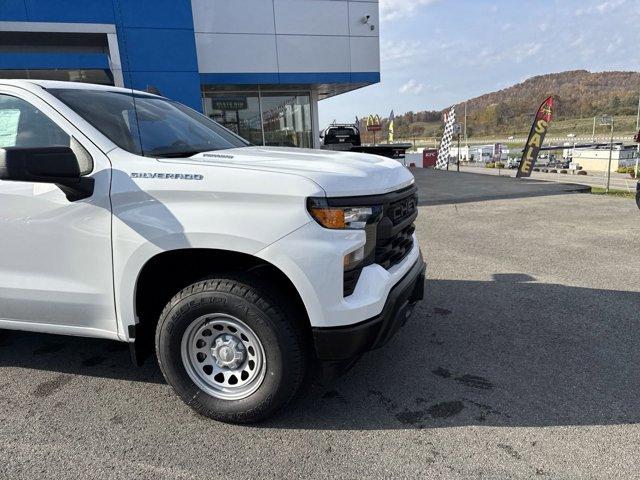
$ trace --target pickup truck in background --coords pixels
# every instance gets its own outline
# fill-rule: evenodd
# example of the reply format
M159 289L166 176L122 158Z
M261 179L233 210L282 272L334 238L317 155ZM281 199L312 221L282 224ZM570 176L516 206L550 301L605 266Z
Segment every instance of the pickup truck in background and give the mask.
M286 406L316 374L333 375L348 369L364 352L382 346L405 322L423 296L425 268L413 225L418 213L416 188L412 174L397 161L360 153L249 146L245 140L193 110L162 97L128 89L67 82L0 80L0 328L108 339L129 343L134 361L140 362L154 352L166 380L191 409L216 420L245 424L262 420Z
M320 137L322 141L322 149L326 150L356 152L378 155L397 160L404 164L406 152L413 145L406 143L380 144L374 145L362 145L360 129L356 124L333 124L320 133Z

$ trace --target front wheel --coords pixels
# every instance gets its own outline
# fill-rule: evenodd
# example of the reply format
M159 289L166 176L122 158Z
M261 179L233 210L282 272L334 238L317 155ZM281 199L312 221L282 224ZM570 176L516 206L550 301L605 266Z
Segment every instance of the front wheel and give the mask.
M278 295L248 278L231 276L198 282L182 290L167 305L160 317L156 333L156 351L160 367L166 380L186 404L202 415L221 421L233 423L250 423L259 421L273 414L288 404L302 386L307 370L303 336L299 324L277 299Z

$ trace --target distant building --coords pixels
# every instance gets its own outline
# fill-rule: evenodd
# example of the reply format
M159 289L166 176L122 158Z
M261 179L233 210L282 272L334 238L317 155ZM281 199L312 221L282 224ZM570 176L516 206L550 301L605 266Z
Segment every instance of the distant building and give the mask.
M461 161L486 162L493 162L497 151L497 144L490 144L492 145L468 146L460 146L460 157ZM509 151L503 144L500 148L501 161L502 159L504 161L508 159ZM450 156L457 159L458 155L458 150L457 146L453 146L450 151Z
M599 147L597 148L573 149L572 162L578 165L587 171L602 171L606 172L608 164L610 151L609 147ZM615 171L620 167L625 167L634 165L637 154L637 146L626 146L618 144L614 146L612 154L611 171Z

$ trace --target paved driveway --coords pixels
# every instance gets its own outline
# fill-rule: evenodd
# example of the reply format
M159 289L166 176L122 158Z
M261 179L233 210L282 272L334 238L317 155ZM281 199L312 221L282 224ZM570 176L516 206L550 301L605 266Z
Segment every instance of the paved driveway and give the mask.
M418 231L430 265L426 300L403 330L383 349L367 355L347 376L326 387L315 387L308 398L294 409L260 427L233 427L197 417L174 396L154 365L133 369L122 346L111 342L20 333L3 335L0 353L0 479L144 478L148 479L257 478L636 478L640 467L640 329L637 322L640 303L640 213L630 200L577 194L422 207ZM561 198L563 209L552 208Z

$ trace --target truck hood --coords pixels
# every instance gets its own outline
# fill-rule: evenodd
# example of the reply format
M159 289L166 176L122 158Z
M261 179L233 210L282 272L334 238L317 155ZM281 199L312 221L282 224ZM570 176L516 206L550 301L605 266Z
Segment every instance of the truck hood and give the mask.
M367 195L387 193L411 185L415 180L410 171L396 160L369 154L293 148L271 147L245 147L234 149L201 153L191 157L186 161L216 165L299 175L308 178L320 186L330 197Z

